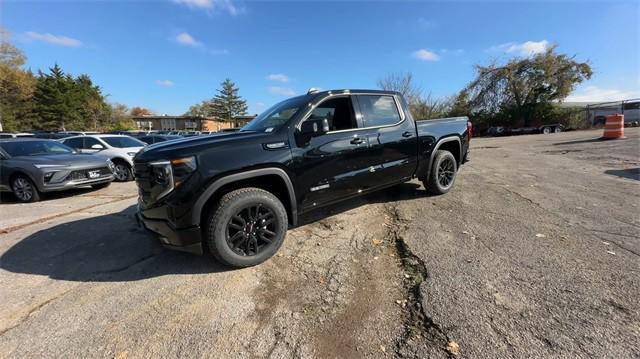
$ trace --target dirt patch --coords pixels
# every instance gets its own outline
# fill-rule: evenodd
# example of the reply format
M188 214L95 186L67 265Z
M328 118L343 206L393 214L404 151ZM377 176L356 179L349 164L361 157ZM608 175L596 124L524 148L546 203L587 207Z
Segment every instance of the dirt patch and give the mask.
M259 322L255 335L266 340L271 343L253 354L259 356L281 354L303 357L369 357L392 356L394 345L403 332L404 315L402 306L398 304L405 302L406 292L401 284L403 276L400 260L395 249L393 240L388 235L383 205L365 205L354 210L290 231L285 245L275 259L267 264L261 279L261 284L254 293Z

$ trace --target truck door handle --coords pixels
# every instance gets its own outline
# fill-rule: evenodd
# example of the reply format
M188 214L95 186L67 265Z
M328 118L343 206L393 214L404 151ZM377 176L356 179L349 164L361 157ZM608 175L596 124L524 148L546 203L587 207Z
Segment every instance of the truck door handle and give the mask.
M365 141L362 138L356 137L354 138L350 141L351 144L358 145L363 143Z
M402 137L403 137L407 138L412 136L413 134L409 131L404 131L406 132L402 133Z

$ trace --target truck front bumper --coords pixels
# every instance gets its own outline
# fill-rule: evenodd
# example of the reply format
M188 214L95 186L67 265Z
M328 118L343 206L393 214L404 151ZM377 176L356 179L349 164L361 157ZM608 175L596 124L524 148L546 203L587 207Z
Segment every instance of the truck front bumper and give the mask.
M181 229L173 228L168 221L160 219L152 219L144 216L144 212L138 205L138 211L136 215L136 220L140 226L158 236L160 241L163 246L169 249L187 252L195 254L202 255L203 253L201 229L197 226Z

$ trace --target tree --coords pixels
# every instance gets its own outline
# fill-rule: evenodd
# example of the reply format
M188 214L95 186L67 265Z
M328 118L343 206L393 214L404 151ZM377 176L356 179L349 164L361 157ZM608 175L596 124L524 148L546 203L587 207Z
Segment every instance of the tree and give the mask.
M131 118L129 110L126 105L117 103L108 104L109 114L108 119L103 125L103 129L111 131L117 131L132 130L136 128L135 124Z
M49 73L39 72L37 78L33 99L35 120L32 128L43 130L78 129L92 129L96 130L108 119L109 111L105 98L99 86L94 85L88 75L81 75L74 79L70 74L66 74L56 63L53 68L49 68Z
M451 107L451 98L435 98L430 93L426 96L418 97L409 105L412 116L417 120L427 120L445 117L448 115Z
M221 84L221 89L217 90L218 94L211 100L204 104L204 112L220 119L230 121L236 116L245 115L247 112L247 105L245 100L238 95L239 90L231 80L227 78Z
M208 102L204 101L199 104L192 105L187 112L184 113L185 116L191 116L208 117L212 115L207 112L207 107L211 107L206 105L208 104L206 103Z
M149 116L153 115L153 112L146 108L138 107L136 106L131 109L130 114L131 116L136 117L145 116Z
M391 73L380 79L377 82L378 87L387 91L395 91L401 93L405 99L409 102L409 104L413 103L422 97L422 89L413 82L413 74L409 72L405 73Z
M509 61L504 66L499 66L494 63L487 66L476 66L477 76L464 90L468 93L470 107L473 111L486 113L492 115L499 115L509 122L523 121L525 127L530 126L534 119L544 117L551 109L554 102L564 100L575 88L582 81L590 79L593 73L589 64L585 62L578 62L572 57L554 52L557 47L552 47L541 53L531 57L523 58L515 58Z
M26 58L21 51L9 42L9 34L4 28L0 27L0 123L3 130L8 131L26 130L30 127L32 104L32 100L35 84L35 79L32 73L21 68L26 63Z

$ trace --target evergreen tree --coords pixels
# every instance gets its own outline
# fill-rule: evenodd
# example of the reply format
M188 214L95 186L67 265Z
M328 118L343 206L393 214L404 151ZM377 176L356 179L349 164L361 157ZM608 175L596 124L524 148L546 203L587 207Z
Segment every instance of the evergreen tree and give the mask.
M100 87L94 85L88 75L81 75L76 78L64 73L62 69L56 64L48 74L39 71L33 97L35 121L33 125L33 129L50 130L92 129L96 130L100 128L103 122L107 121L109 114L108 106L102 93Z
M34 113L37 119L34 125L34 129L47 130L58 130L65 129L65 121L68 121L69 108L67 99L65 95L69 93L70 86L68 78L56 63L53 68L50 68L50 73L46 74L41 71L38 73L36 86L34 94Z
M233 82L229 79L225 79L221 84L222 88L218 90L218 94L211 100L204 105L204 110L203 112L220 119L230 121L236 116L247 114L247 105L245 100L238 94L239 90Z

